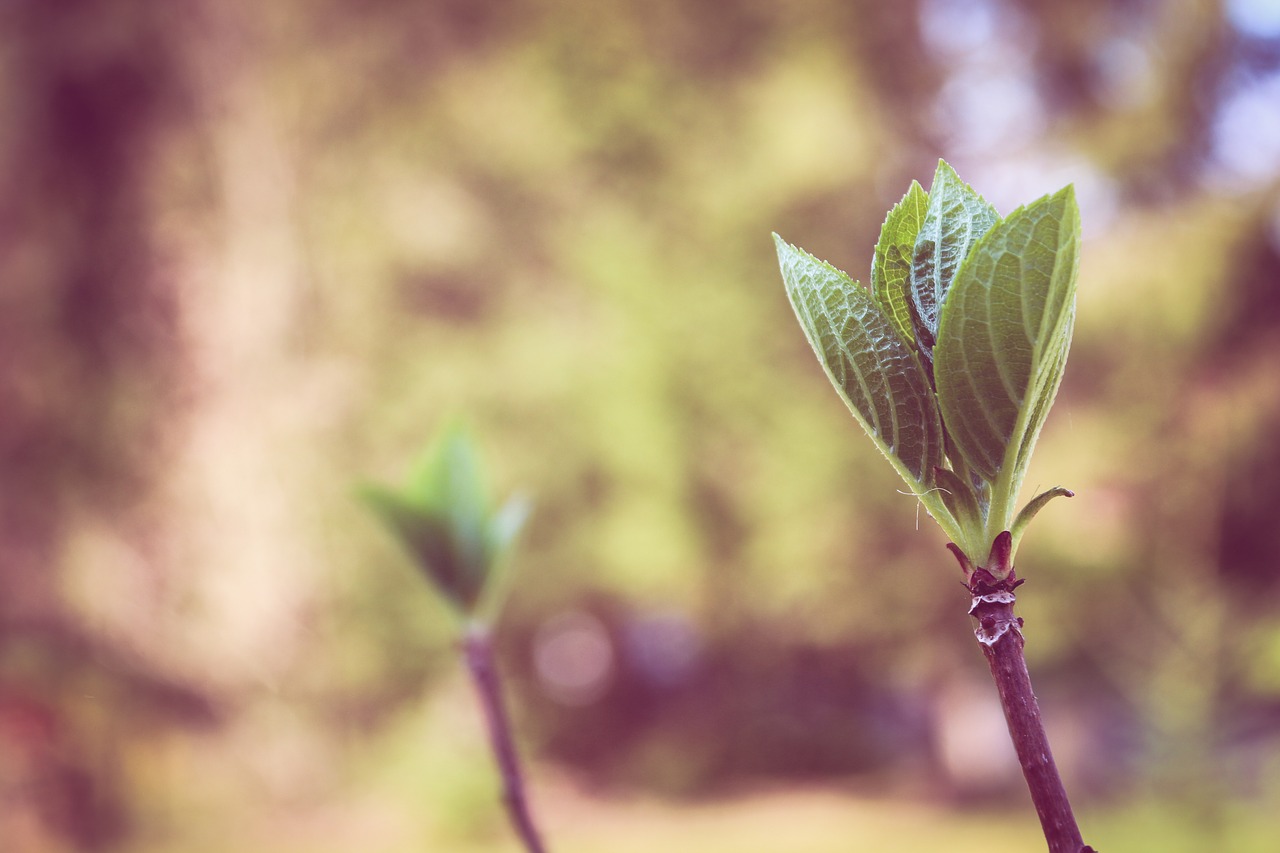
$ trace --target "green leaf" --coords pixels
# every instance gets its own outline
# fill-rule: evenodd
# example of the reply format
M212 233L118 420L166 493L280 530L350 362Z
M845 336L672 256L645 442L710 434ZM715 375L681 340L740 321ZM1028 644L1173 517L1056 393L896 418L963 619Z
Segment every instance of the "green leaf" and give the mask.
M780 267L789 298L809 341L838 393L882 452L917 492L931 483L943 456L941 423L931 386L916 353L901 339L890 320L880 310L867 291L841 271L788 244L775 234Z
M983 516L978 499L971 485L962 480L956 473L948 469L939 467L935 472L936 486L941 492L943 504L955 519L962 530L980 535L983 528Z
M1048 349L1044 369L1039 372L1038 383L1030 396L1034 402L1023 410L1026 416L1024 428L1020 430L1021 439L1011 467L1020 481L1021 473L1027 469L1033 449L1053 403L1063 375L1074 328L1075 316L1074 304L1072 304L1066 319L1066 324L1059 333L1057 341Z
M1015 549L1029 523L1048 502L1057 497L1074 497L1074 491L1061 487L1054 487L1041 493L1031 500L1018 514L1011 528L1011 532Z
M365 487L360 494L365 502L404 545L424 575L461 616L489 622L495 614L503 584L505 556L528 514L529 503L519 496L509 500L499 512L492 512L478 454L466 430L458 423L452 424L417 464L406 490L394 491L375 486Z
M510 548L515 538L523 527L529 515L531 507L530 502L522 495L517 495L510 498L490 520L486 541L487 551L491 559L498 559Z
M440 438L420 460L409 482L406 496L421 508L446 517L461 554L471 563L482 563L485 558L488 517L491 504L478 454L469 434L459 421L448 426Z
M506 557L530 513L531 504L522 494L511 497L490 519L486 539L489 569L485 584L475 608L475 613L482 622L493 623L505 596L510 562Z
M915 341L911 304L911 278L916 240L926 216L930 197L917 181L912 181L910 188L898 204L891 209L884 222L874 252L871 271L871 288L873 297L904 341L914 345Z
M1003 494L992 498L993 506L1001 502L1001 513L1012 499L1063 372L1074 316L1074 301L1079 252L1079 215L1071 186L1017 210L985 235L959 269L941 318L935 353L934 371L940 408L948 433L969 467L990 482L1002 479Z
M932 351L938 336L942 307L961 265L982 236L1000 220L997 210L960 179L947 163L940 160L928 196L928 207L914 244L910 290L912 314L915 336L926 359L933 360Z
M470 613L481 597L487 578L487 563L476 559L469 548L461 547L456 530L451 528L448 517L421 506L419 502L409 496L377 486L368 486L362 490L361 497L413 557L420 571L440 592L449 604L463 615Z

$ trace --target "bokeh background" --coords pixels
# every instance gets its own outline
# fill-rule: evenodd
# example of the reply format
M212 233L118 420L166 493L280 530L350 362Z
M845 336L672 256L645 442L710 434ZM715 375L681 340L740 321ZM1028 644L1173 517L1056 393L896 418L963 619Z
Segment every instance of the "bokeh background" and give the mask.
M950 554L828 386L784 298L771 230L864 279L883 213L943 156L1002 211L1074 181L1086 232L1075 347L1027 486L1067 485L1079 495L1042 512L1019 554L1030 666L1087 842L1104 851L1274 851L1280 821L1280 7L1274 0L903 0L624 0L193 2L8 0L0 6L0 843L3 851L513 852L473 697L458 665L453 624L394 543L353 497L361 481L395 482L449 417L465 416L485 450L496 491L527 490L537 506L519 551L499 644L536 805L555 851L1014 851L1042 849Z

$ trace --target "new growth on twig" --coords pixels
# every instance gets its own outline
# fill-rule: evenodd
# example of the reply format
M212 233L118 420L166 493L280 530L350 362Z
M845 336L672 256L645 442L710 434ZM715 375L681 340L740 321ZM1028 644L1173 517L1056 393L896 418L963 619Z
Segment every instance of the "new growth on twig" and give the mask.
M462 426L453 425L422 460L404 490L393 490L373 485L363 490L364 500L404 546L425 578L440 594L457 620L462 654L484 714L488 736L502 784L502 797L513 829L529 853L546 853L531 813L493 651L492 632L501 605L506 557L528 513L528 503L517 496L495 511L490 500L474 446Z
M835 389L864 430L946 534L970 592L975 635L990 664L1011 733L1051 853L1086 852L1049 747L1023 656L1022 620L1012 613L1020 580L1014 569L1015 552L1031 519L1053 498L1074 496L1063 487L1048 488L1017 510L1017 501L1033 450L1063 375L1074 324L1080 224L1071 186L1032 202L1003 217L940 160L929 192L915 182L887 215L873 254L868 289L845 273L774 236L786 290L804 332Z

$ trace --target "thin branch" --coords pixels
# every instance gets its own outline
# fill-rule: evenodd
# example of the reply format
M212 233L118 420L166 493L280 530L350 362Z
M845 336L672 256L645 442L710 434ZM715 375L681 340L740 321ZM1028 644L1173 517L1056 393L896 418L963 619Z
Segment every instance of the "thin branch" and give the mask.
M976 569L968 585L973 597L970 613L978 622L975 635L984 652L996 684L1012 740L1049 848L1050 853L1095 853L1083 841L1051 750L1025 662L1021 619L1012 613L1016 599L1013 590L1021 584L1011 569L1007 578L998 580L986 569Z
M517 754L515 749L510 721L503 702L489 631L482 626L474 625L468 629L463 642L464 657L483 708L491 745L500 773L503 791L502 796L512 824L528 853L547 853L535 826L528 804Z

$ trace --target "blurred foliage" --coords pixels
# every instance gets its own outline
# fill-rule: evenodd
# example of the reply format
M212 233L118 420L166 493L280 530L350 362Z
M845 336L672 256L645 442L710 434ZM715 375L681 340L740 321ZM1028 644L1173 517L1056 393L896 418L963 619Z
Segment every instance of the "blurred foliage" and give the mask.
M527 500L517 497L495 511L488 493L478 454L464 426L452 424L421 461L403 491L370 484L360 491L366 503L402 544L429 582L462 619L476 619L487 626L500 612L504 566L511 543L528 515Z
M227 849L227 826L239 826L251 850L417 849L442 830L453 849L490 849L482 777L445 787L465 762L436 748L484 750L456 680L448 619L350 492L355 481L392 479L450 412L465 411L491 454L500 492L518 483L537 497L502 628L526 739L542 762L577 777L694 797L753 780L864 778L884 790L958 804L1018 787L978 782L941 749L959 686L983 677L952 558L828 388L788 308L767 235L774 229L861 278L884 211L943 155L1001 210L1074 181L1085 232L1075 346L1027 485L1069 485L1079 497L1047 508L1020 552L1029 659L1087 836L1100 848L1265 850L1251 809L1280 795L1280 576L1274 552L1280 388L1280 141L1274 109L1280 36L1254 3L991 0L573 3L564 0L150 4L139 0L17 1L0 9L0 348L0 787L13 805L0 822L4 850ZM582 849L615 849L574 833L589 820L569 807L549 825ZM1092 832L1090 794L1140 804ZM896 849L936 849L928 828L897 822ZM696 823L670 836L707 851Z

